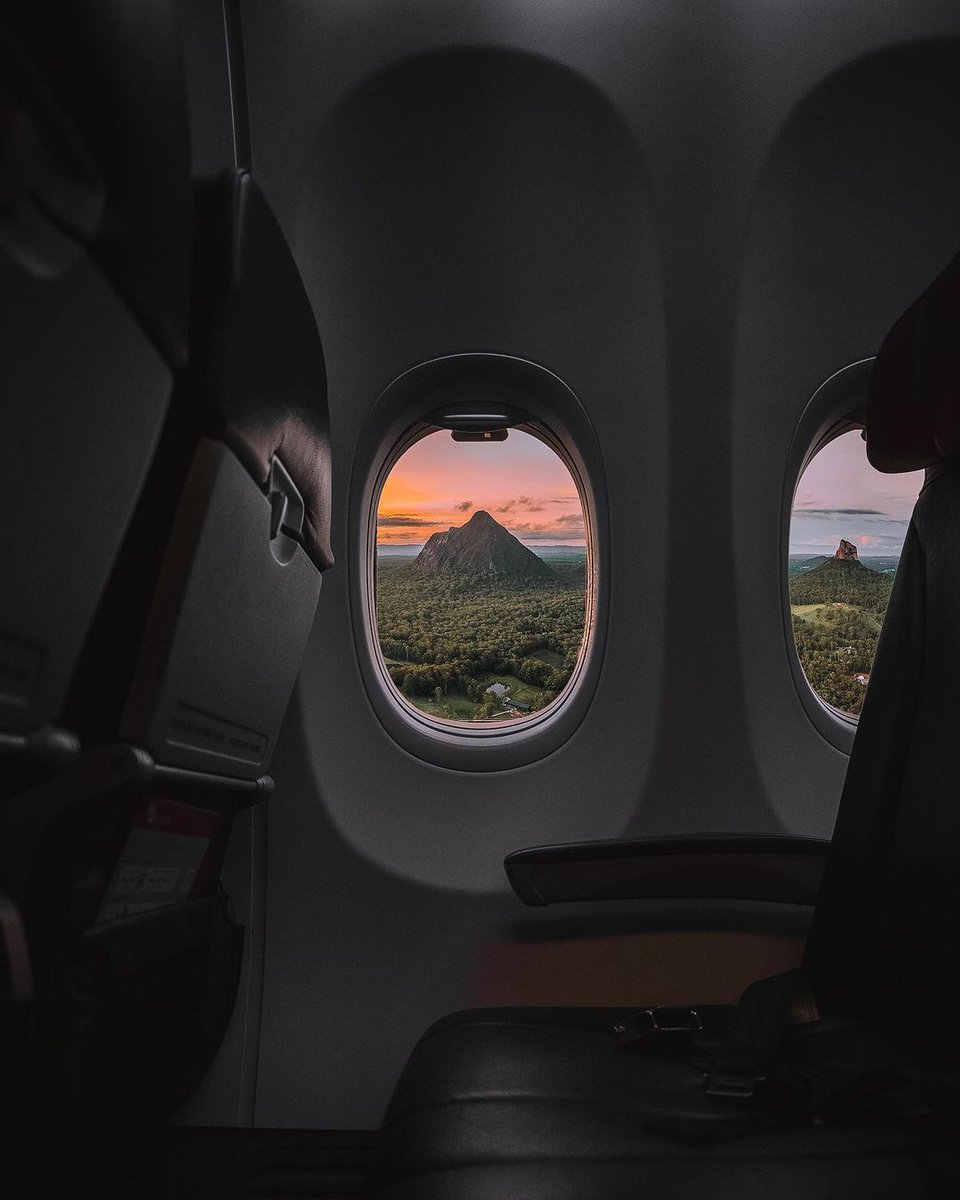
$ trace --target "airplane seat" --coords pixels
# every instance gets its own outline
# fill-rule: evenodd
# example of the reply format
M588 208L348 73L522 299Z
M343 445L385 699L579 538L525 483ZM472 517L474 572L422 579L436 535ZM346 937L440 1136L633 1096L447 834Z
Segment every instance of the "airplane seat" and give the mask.
M70 679L153 455L172 390L174 371L186 358L190 256L190 146L176 5L162 1L149 6L32 0L6 5L0 17L0 356L0 440L7 452L0 487L0 531L5 585L0 593L0 747L3 791L18 789L48 763L55 768L78 751L77 736L62 728L62 710Z
M956 550L960 542L960 255L897 322L886 339L871 375L866 424L867 459L886 474L925 469L925 480L912 515L877 655L883 654L883 672L875 684L873 673L857 735L805 960L825 1005L836 1011L860 1012L869 1006L888 1025L907 1030L954 1063L960 1063L960 1032L954 1019L954 989L960 958L954 934L960 900L960 817L949 798L950 781L958 763L953 732L960 717L960 700L950 680L960 662L960 571Z
M629 1200L645 1194L664 1200L705 1195L793 1200L844 1196L850 1200L956 1195L960 1178L960 1037L957 1020L960 816L954 799L960 698L955 683L960 664L960 269L958 258L887 336L872 371L866 422L868 457L882 471L928 470L904 548L856 737L801 971L753 984L735 1008L663 1009L497 1009L454 1014L432 1027L413 1050L394 1092L383 1125L374 1193L381 1200L483 1200L513 1195L529 1200ZM528 852L507 863L535 903L605 897L601 874L611 843ZM658 870L676 848L666 839L628 845L612 871L611 896L664 895ZM699 885L693 839L685 839L678 861ZM702 838L701 857L716 862L725 845ZM809 872L788 884L803 891Z
M250 783L266 773L312 621L323 572L330 566L330 448L323 353L314 316L293 256L265 198L248 171L230 171L196 184L194 207L195 254L191 296L190 359L180 373L157 454L71 687L67 709L85 744L94 747L117 739L143 747L162 767L190 769Z
M235 813L272 793L269 766L315 613L323 570L330 566L330 454L323 354L316 321L290 249L266 201L248 172L232 171L196 186L194 267L188 363L180 370L159 446L72 681L67 711L89 749L71 769L10 800L3 818L5 885L21 905L31 942L43 1018L41 1074L53 1140L65 1127L76 1141L121 1125L142 1131L169 1118L205 1072L230 1019L239 977L241 937L218 879Z

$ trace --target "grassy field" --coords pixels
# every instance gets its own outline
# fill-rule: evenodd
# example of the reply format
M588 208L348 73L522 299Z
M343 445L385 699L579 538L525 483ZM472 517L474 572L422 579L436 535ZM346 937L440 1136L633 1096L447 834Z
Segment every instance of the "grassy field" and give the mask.
M843 603L828 604L791 605L791 614L807 623L815 625L826 625L830 623L830 613L838 609L857 614L872 632L879 634L881 624L874 615L856 606Z
M408 701L416 708L432 716L440 719L460 721L471 721L476 719L477 707L476 703L461 692L452 690L438 701L431 697L416 695L407 697Z

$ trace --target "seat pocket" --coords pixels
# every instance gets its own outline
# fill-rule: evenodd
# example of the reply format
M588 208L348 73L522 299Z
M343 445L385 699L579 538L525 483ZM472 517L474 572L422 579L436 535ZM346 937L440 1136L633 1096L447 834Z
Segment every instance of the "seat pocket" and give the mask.
M222 892L96 926L74 936L65 948L59 985L45 1007L50 1037L44 1040L51 1055L46 1072L55 1105L62 1104L86 1126L110 1123L137 1123L171 1115L197 1085L211 1063L230 1021L239 983L243 930L230 919L226 894Z

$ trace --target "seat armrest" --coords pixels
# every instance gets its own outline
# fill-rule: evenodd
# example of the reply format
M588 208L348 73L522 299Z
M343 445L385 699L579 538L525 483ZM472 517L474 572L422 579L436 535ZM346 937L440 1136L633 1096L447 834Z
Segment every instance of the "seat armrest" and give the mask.
M513 890L526 905L537 906L572 901L668 898L753 900L803 905L814 905L830 843L821 839L766 836L717 835L700 837L594 841L527 848L511 852L503 862Z

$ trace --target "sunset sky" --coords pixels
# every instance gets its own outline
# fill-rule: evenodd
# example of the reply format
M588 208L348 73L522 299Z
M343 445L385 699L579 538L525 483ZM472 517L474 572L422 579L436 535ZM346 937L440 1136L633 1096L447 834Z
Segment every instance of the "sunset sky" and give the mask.
M855 544L861 555L899 555L915 500L923 481L923 471L894 475L880 474L866 460L865 446L859 431L851 431L836 439L817 455L800 480L795 497L790 536L790 554L833 554L842 537Z
M447 431L435 432L417 442L396 464L381 493L378 509L378 544L382 549L423 544L432 533L464 524L476 509L485 509L526 544L535 549L538 544L584 546L583 515L576 488L562 460L537 437L513 429L504 443L454 442ZM869 466L860 434L854 430L832 441L810 464L797 487L790 533L790 554L833 554L842 537L856 544L862 556L899 554L913 506L923 481L923 472L884 476Z
M534 436L514 429L504 442L455 442L446 430L427 435L403 455L393 469L381 493L378 508L378 546L422 545L432 533L464 524L475 510L484 509L526 544L534 548L538 544L584 546L584 523L580 501L570 473L555 452Z

